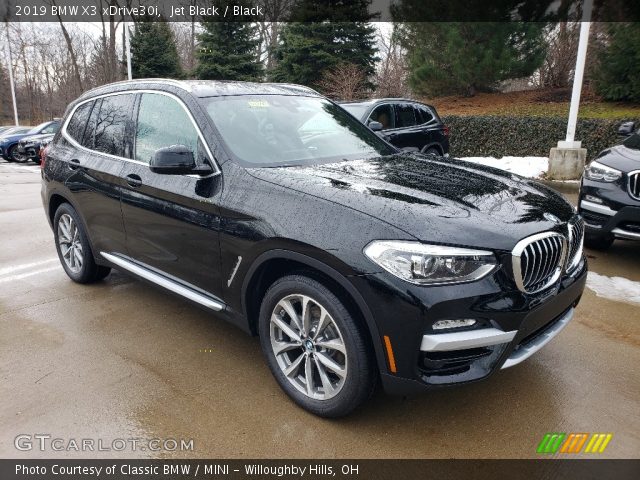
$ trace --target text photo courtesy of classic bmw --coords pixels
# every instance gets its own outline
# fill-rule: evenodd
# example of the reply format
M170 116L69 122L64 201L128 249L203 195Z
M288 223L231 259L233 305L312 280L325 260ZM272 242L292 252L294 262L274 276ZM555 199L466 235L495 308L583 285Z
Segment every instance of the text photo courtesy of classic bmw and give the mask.
M79 283L98 281L116 267L187 299L259 337L264 355L277 382L296 404L322 417L344 416L369 398L378 380L388 393L402 394L479 380L528 358L552 339L571 319L585 287L587 265L582 249L584 224L571 205L548 187L510 173L449 158L400 151L339 106L307 88L296 85L154 80L115 83L89 91L68 107L61 129L48 146L42 167L42 197L62 265L70 278Z

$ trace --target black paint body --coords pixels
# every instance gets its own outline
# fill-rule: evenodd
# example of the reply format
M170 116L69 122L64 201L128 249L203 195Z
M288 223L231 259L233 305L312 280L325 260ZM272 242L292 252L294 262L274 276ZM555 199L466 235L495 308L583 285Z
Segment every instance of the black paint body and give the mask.
M297 87L232 83L188 82L189 89L169 83L140 81L102 87L87 94L78 101L120 90L159 90L169 92L183 101L198 124L212 152L219 174L206 176L154 174L145 165L81 149L69 142L61 131L51 143L43 172L42 197L50 222L59 202L67 201L75 207L87 226L96 262L109 265L97 252L117 253L223 302L226 307L218 315L255 335L258 308L263 291L278 274L304 269L324 280L335 289L365 325L384 385L388 392L403 393L435 386L424 378L419 368L420 342L435 321L445 318L480 318L519 334L489 370L497 370L520 340L578 303L586 280L586 265L571 277L563 278L554 288L539 294L524 294L517 289L511 272L510 253L520 239L545 230L566 231L566 222L575 214L571 205L547 187L509 173L456 160L399 152L387 157L309 166L266 168L246 168L237 164L222 146L219 135L197 97L267 93L285 95L315 95ZM363 248L372 240L412 240L495 251L501 268L479 281L457 285L425 287L408 283L383 270L363 254ZM382 341L383 334L392 339L398 373L390 373ZM556 225L542 215L550 211L562 222Z

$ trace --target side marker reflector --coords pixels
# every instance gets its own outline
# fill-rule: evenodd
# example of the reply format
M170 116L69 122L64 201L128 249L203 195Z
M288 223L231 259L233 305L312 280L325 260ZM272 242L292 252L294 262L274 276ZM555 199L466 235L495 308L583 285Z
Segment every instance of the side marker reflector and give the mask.
M389 363L389 368L392 373L397 373L396 365L391 342L389 337L385 335L384 337L383 337L386 349L388 361Z

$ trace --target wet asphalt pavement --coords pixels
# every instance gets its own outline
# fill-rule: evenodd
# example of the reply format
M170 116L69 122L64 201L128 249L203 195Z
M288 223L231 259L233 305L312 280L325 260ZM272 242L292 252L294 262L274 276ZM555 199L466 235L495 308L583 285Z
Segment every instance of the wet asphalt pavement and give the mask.
M536 458L535 449L546 432L608 432L614 435L602 458L640 458L640 244L619 241L606 253L587 251L599 294L587 288L572 323L552 342L527 361L479 383L408 397L390 397L379 392L358 412L341 420L322 420L296 407L277 386L262 358L258 341L188 302L115 271L103 282L86 287L70 281L58 263L52 235L41 205L38 167L0 163L0 449L1 458L75 457L80 458L110 457L289 458ZM108 448L116 438L194 439L193 451L119 451L86 452L41 450L19 451L13 445L17 434L44 434L63 439L65 449L70 439L101 439Z

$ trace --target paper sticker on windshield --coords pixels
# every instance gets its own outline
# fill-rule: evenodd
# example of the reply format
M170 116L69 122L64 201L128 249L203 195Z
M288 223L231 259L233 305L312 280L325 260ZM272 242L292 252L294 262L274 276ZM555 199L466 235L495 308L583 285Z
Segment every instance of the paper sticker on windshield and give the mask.
M265 108L269 107L269 103L265 100L250 100L249 99L248 104L251 108Z

